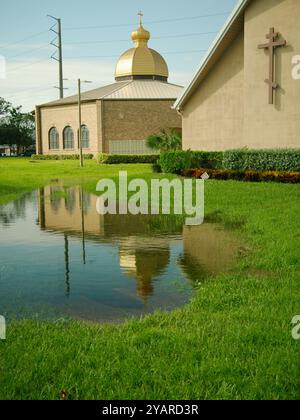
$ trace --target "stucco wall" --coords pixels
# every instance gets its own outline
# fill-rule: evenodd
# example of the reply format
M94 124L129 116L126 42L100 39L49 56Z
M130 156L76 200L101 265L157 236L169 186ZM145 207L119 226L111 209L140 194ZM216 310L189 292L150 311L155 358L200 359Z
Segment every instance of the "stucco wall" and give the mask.
M181 128L182 125L181 118L174 109L170 109L175 101L150 101L141 101L137 100L127 101L103 101L103 118L105 142L104 148L106 152L109 152L109 142L120 140L144 140L150 135L158 132L163 128Z
M70 154L79 153L78 144L78 109L77 105L67 105L65 106L41 108L41 126L42 148L42 154ZM96 153L99 148L99 142L101 145L101 133L99 133L99 127L97 115L97 107L96 103L87 103L82 105L82 124L87 125L90 133L90 149L84 149L84 153ZM70 150L71 149L63 150L63 130L67 125L71 126L74 132L74 149ZM52 127L56 127L59 133L59 143L60 147L59 150L49 150L49 131Z
M222 150L228 148L234 148L240 145L243 131L243 92L244 70L244 44L243 33L241 33L207 76L184 107L183 112L183 145L185 149L202 150Z
M245 112L244 137L243 145L248 147L259 148L263 147L270 148L276 147L280 148L285 147L293 148L300 147L300 80L294 80L292 76L292 70L294 66L292 62L293 57L300 54L300 0L266 0L262 1L254 0L246 10L245 17L245 96L244 100ZM267 53L257 48L259 44L267 43L266 36L272 26L280 33L280 37L286 39L288 46L276 48L276 64L275 68L276 82L280 85L274 96L275 100L274 106L268 103L268 86L264 81L268 76L269 63Z
M224 52L222 57L214 66L198 87L193 95L183 107L183 143L185 149L204 150L223 150L242 147L255 148L300 148L300 142L300 0L253 0L245 11L245 25L244 32ZM264 82L269 76L269 59L266 51L258 49L258 45L268 43L266 36L272 26L287 42L287 46L276 48L275 67L276 81L279 86L274 96L274 105L269 104L268 93L268 85Z

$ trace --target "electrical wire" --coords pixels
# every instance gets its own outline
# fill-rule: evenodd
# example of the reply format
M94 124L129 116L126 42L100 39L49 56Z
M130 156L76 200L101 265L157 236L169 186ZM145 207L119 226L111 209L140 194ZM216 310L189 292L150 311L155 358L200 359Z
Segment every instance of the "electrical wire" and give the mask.
M158 20L148 21L144 21L144 25L154 24L183 21L190 20L197 20L197 19L213 17L222 16L228 15L231 12L221 12L223 13L218 13L202 15L187 17L173 18ZM78 30L100 29L114 28L121 27L132 27L132 26L137 23L128 23L124 24L120 24L95 26L75 27L68 27L63 30L69 31Z
M188 37L198 36L205 35L212 35L212 34L216 35L219 31L207 31L209 32L205 32L186 34L173 35L159 36L153 37L150 39L170 39ZM91 41L85 41L69 43L64 43L64 45L74 46L77 45L83 45L100 44L111 43L128 42L128 39L124 39L120 40L111 40Z
M37 33L22 39L13 43L2 45L0 47L2 49L6 49L16 45L18 45L26 41L37 37L43 34L48 33L48 31L43 31L38 33Z

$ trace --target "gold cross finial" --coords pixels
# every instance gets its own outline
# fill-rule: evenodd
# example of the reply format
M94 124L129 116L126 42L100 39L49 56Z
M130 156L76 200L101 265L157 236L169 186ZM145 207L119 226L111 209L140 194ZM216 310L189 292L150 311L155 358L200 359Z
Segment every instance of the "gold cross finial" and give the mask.
M144 16L142 11L139 11L138 15L139 17L139 23L141 27L142 25L142 17Z

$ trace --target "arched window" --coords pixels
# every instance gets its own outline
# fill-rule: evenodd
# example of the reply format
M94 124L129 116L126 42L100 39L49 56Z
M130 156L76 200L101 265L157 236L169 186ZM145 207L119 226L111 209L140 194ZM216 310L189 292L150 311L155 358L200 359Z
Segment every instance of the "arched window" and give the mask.
M81 130L81 136L82 148L88 149L90 147L89 130L87 126L86 125L82 125Z
M59 149L59 135L57 129L54 127L52 127L49 131L49 149L51 150L55 150Z
M74 133L71 127L70 126L66 126L63 132L63 143L64 149L74 149Z

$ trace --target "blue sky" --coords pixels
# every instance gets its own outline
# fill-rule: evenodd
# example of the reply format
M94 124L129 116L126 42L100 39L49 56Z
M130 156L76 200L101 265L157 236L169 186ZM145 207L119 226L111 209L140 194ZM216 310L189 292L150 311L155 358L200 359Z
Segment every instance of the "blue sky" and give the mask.
M0 55L5 57L7 64L7 76L5 80L0 80L0 95L14 103L23 105L25 110L30 110L34 105L56 99L59 92L52 87L57 85L58 74L57 63L49 58L55 50L49 44L53 37L49 31L52 21L45 15L50 14L62 18L64 51L64 75L69 79L66 83L67 90L64 95L73 94L76 90L76 79L80 77L94 81L88 88L93 88L113 82L115 64L119 56L132 45L130 34L137 26L138 19L137 14L140 9L144 14L144 27L151 32L150 46L163 54L169 66L170 74L170 82L186 85L198 66L202 58L236 4L238 0L150 0L115 0L110 2L101 0L67 0L61 1L27 0L26 2L12 0L1 5L0 30Z

